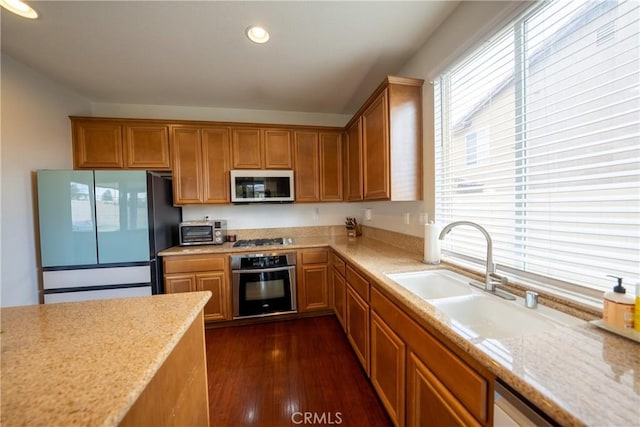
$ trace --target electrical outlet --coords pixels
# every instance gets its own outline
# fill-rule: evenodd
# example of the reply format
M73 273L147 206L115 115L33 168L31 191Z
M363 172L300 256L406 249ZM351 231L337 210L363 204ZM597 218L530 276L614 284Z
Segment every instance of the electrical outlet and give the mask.
M409 225L410 223L410 214L409 212L405 212L403 215L404 219L404 223L405 225Z
M318 220L319 218L319 208L315 207L314 209L313 207L313 218L314 220Z
M364 214L365 220L370 221L371 221L372 217L372 209L368 208L366 208L364 212Z
M419 214L419 218L418 220L420 224L426 224L428 221L428 214L424 212L420 212Z

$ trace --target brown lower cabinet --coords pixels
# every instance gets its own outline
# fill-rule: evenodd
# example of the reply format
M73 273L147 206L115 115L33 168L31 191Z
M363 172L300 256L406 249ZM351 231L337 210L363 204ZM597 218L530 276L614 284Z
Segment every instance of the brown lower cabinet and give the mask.
M335 255L334 254L334 259L332 271L332 283L333 289L332 293L333 301L333 306L336 316L344 331L346 331L346 284L344 274L344 270L345 266L344 262ZM336 264L336 258L338 258L338 264ZM339 265L343 266L341 271Z
M441 341L413 320L394 303L372 286L371 293L371 306L372 318L378 323L378 330L387 332L386 344L372 345L372 360L396 357L396 365L386 371L382 389L384 396L380 395L383 402L404 387L406 399L406 426L492 426L492 414L490 408L493 404L492 384L495 379L492 374L479 366L473 367L451 350ZM406 372L401 372L399 360L403 351L407 353L407 361ZM395 418L397 425L403 425L400 417ZM401 342L406 346L406 350L401 350ZM390 410L390 414L393 418L394 412ZM403 385L406 377L406 389Z
M230 284L228 280L228 264L226 255L196 255L194 256L163 257L165 293L170 293L200 291L212 291L212 296L204 308L204 322L231 320L231 305Z
M297 289L298 311L303 312L322 310L327 310L330 308L329 285L329 251L326 249L311 249L299 251L297 261L297 280L298 284Z
M347 264L346 271L346 297L345 301L346 311L346 335L357 357L369 377L370 371L370 335L369 290L369 283L358 273L351 267Z
M401 339L373 310L371 316L371 381L373 386L390 416L395 426L403 426L405 421L405 382L406 360L406 345Z
M457 426L461 427L478 426L482 425L476 420L437 377L420 359L415 353L410 352L407 372L408 398L407 404L408 408L408 426L441 427L452 427Z
M344 323L345 332L356 356L369 376L372 384L395 426L491 426L493 422L492 412L494 375L460 350L453 350L454 346L436 331L430 332L414 320L398 305L380 291L375 283L371 283L338 255L334 253L332 257L333 271L333 307L338 320ZM340 303L343 294L345 304Z

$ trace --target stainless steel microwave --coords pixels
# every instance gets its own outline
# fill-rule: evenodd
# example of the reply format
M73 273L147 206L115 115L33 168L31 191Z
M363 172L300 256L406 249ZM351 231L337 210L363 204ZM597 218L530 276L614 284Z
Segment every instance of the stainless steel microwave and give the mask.
M292 170L230 170L231 194L231 199L232 203L290 203L294 201L294 179Z
M226 220L213 220L211 221L189 221L180 223L179 230L180 245L203 245L207 244L216 245L222 245L226 240Z

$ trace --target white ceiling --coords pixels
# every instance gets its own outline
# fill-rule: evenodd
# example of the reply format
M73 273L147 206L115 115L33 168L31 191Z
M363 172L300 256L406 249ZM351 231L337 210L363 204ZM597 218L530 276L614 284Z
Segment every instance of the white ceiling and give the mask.
M1 14L1 39L3 52L73 88L94 102L218 107L346 114L352 114L387 74L395 74L421 46L432 32L457 5L458 1L393 1L389 2L323 1L255 2L233 1L66 1L31 1L31 5L39 12L40 18L34 21L17 17L3 10ZM265 45L252 44L243 33L250 24L263 24L269 31L272 39Z

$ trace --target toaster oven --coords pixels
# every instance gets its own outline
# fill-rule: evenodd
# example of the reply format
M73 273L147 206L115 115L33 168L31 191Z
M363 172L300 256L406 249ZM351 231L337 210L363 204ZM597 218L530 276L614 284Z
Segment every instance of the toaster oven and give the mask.
M179 226L179 239L180 245L204 245L208 244L213 245L222 245L226 240L226 220L213 220L209 221L193 221L181 222Z

